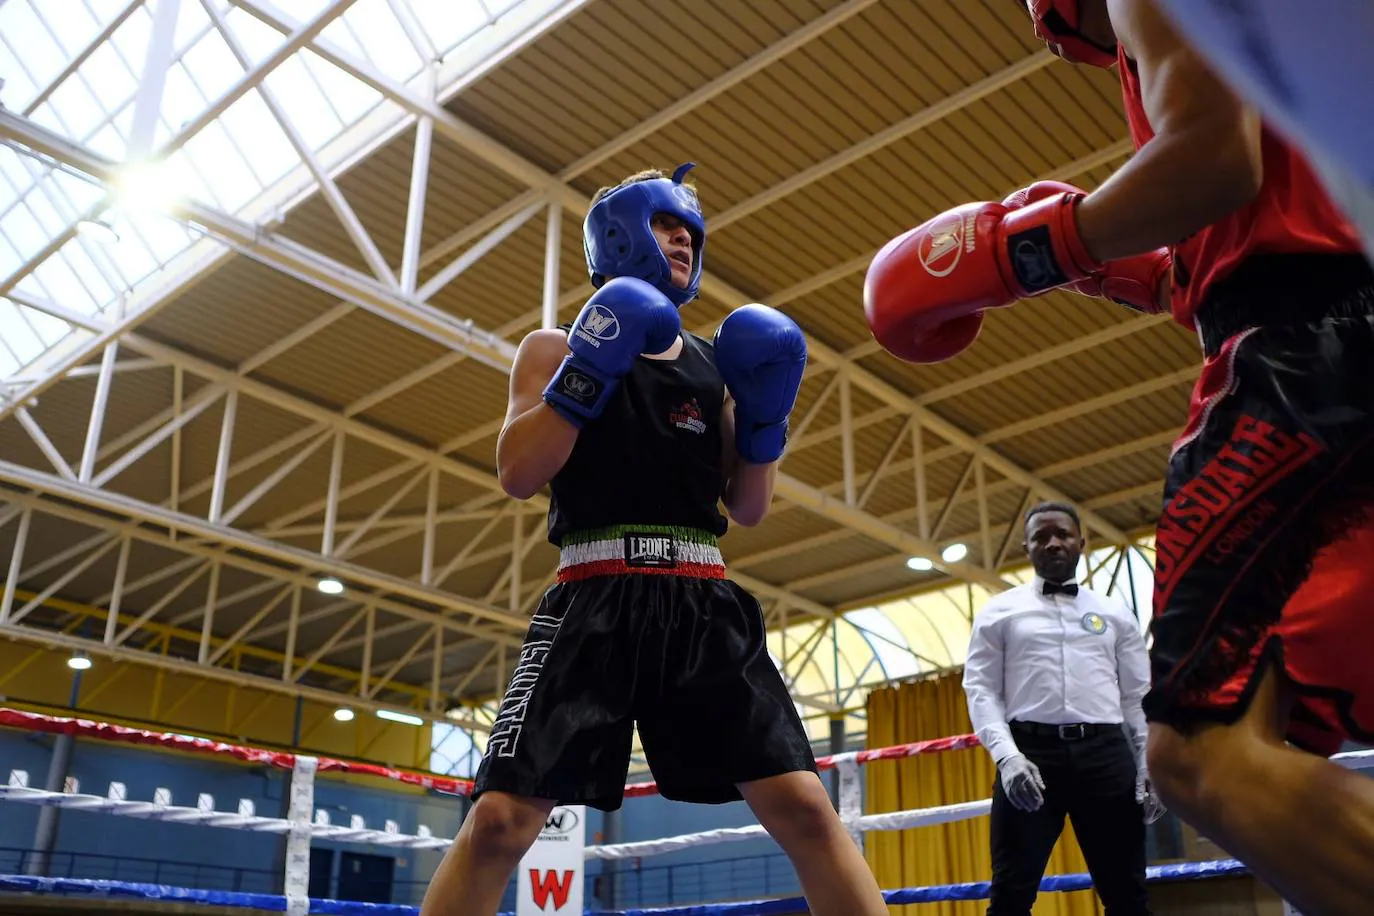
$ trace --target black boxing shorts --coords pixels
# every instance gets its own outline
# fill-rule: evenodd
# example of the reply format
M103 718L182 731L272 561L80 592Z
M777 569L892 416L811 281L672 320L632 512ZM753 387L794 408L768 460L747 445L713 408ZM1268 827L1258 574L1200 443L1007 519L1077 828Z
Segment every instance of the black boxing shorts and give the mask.
M741 799L736 784L800 770L816 771L815 759L803 723L767 648L764 621L758 602L728 578L714 536L693 530L637 526L576 533L564 540L557 582L545 595L533 616L476 776L473 798L491 790L612 811L621 805L636 724L647 760L662 797L685 802L722 803Z
M1244 713L1268 666L1280 666L1296 700L1289 716L1288 740L1323 756L1336 752L1345 738L1374 741L1374 466L1374 276L1364 259L1276 257L1255 266L1202 309L1196 320L1207 358L1192 396L1188 424L1173 448L1157 531L1151 689L1144 702L1147 718L1185 730L1199 722L1234 722Z

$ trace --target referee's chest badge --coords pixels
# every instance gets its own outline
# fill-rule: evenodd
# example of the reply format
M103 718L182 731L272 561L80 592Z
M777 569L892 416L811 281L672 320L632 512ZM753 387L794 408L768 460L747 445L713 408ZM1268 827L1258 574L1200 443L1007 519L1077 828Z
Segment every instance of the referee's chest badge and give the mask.
M1095 613L1088 613L1083 616L1081 620L1083 628L1089 632L1097 635L1101 635L1105 633L1107 629L1107 622L1102 616Z

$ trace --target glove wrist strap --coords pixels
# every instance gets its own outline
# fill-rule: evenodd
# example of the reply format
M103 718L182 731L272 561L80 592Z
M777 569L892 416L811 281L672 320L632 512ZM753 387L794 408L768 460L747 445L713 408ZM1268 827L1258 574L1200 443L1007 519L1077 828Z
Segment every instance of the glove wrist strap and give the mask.
M773 423L754 423L737 413L736 420L736 450L743 460L752 464L770 464L780 459L785 450L788 431L787 419Z
M558 370L544 390L543 399L552 409L579 429L589 420L599 416L614 393L618 388L621 380L598 370L585 361L570 353L564 358Z
M1088 253L1078 230L1075 213L1078 202L1086 195L1065 192L1008 213L1003 222L1004 249L1000 253L1004 260L1005 279L1026 299L1090 277L1100 272L1104 265Z

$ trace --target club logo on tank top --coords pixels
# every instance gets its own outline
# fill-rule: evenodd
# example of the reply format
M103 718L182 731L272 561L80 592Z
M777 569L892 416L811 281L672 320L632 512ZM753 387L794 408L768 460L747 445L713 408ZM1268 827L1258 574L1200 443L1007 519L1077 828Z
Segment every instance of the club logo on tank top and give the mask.
M671 408L669 412L669 420L675 427L699 434L705 433L706 425L702 418L703 414L696 398L691 398L678 406Z

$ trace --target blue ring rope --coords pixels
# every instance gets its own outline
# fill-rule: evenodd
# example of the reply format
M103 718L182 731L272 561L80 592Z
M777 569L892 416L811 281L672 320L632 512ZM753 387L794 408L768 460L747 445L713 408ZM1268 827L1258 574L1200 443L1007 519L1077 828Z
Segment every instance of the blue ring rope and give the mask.
M286 898L278 895L194 889L164 885L106 880L0 875L0 891L48 894L80 894L85 896L169 900L284 913L287 907ZM778 916L806 911L803 897L675 907L586 912L585 916ZM884 900L891 905L988 898L991 884L987 881L883 891ZM1247 868L1236 860L1223 860L1148 867L1146 881L1201 880L1245 873ZM309 913L336 916L417 916L418 907L310 898ZM1088 874L1045 876L1039 888L1046 892L1066 892L1090 889L1093 885Z

